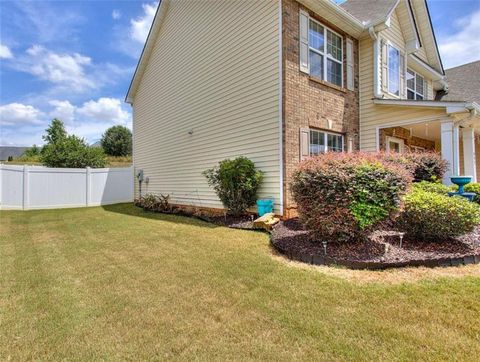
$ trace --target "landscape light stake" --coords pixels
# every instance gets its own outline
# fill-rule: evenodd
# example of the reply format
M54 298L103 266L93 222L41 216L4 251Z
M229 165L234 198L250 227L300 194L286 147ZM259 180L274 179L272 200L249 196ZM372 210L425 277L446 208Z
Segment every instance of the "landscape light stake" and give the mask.
M323 241L322 243L324 250L324 255L327 255L327 241Z
M399 233L400 244L399 245L401 249L402 247L403 240L405 233Z

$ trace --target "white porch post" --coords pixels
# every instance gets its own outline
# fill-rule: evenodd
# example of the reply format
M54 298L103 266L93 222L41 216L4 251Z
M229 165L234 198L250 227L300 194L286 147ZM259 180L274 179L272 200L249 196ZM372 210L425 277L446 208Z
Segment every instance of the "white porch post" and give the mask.
M459 155L459 128L455 125L453 121L448 121L441 124L441 152L442 156L449 164L449 168L445 174L443 182L446 184L451 184L450 177L454 175L459 175L460 170Z
M463 132L463 143L464 159L464 163L465 175L473 177L471 182L477 182L476 161L476 156L475 139L474 128L464 128L462 134Z

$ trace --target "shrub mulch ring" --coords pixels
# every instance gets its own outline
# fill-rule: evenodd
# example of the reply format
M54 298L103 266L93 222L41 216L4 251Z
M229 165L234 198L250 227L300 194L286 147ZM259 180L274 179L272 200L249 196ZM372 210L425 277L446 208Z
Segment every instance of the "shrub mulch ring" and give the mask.
M275 249L291 259L317 265L341 265L355 269L384 269L393 267L416 266L425 266L430 267L480 263L480 225L472 233L452 240L431 242L415 240L405 238L400 249L400 239L396 233L386 232L377 232L373 234L369 241L356 243L328 243L326 256L322 243L312 240L308 231L304 230L298 219L294 219L281 222L275 226L271 235L271 242Z

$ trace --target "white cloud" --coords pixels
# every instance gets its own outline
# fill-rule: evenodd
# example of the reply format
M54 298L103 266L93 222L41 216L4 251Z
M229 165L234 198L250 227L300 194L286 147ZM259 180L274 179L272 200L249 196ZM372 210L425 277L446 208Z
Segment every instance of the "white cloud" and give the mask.
M476 11L460 19L453 23L453 27L456 31L455 33L439 40L439 48L445 68L449 68L474 61L480 59L480 11Z
M130 19L130 37L137 42L144 43L146 39L152 23L154 18L158 3L152 3L148 4L144 4L142 5L144 13L139 17L135 19Z
M55 108L49 112L50 118L57 118L63 121L67 124L73 123L75 116L76 107L68 101L53 100L48 103Z
M50 51L40 45L35 45L26 50L27 56L21 59L18 65L20 69L52 83L63 86L69 89L77 92L86 90L96 88L95 82L86 75L86 68L91 65L91 58L82 55L77 53L69 54L61 54Z
M43 116L43 112L34 107L30 105L26 105L19 103L11 103L1 106L0 107L0 123L4 126L20 125L33 124L40 124Z
M112 12L112 17L115 21L116 20L120 19L122 15L120 11L116 9L115 8Z
M10 49L6 46L2 44L0 44L0 59L8 59L13 58L13 55Z
M122 103L119 99L113 98L100 98L96 101L92 100L84 103L82 107L78 109L78 113L91 119L96 120L103 121L107 121L113 123L119 123L124 124L128 122L130 118L130 113L122 109Z

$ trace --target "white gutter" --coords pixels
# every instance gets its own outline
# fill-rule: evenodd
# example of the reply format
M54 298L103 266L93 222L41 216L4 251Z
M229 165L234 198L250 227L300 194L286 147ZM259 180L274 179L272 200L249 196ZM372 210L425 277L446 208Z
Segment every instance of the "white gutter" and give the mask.
M379 76L379 64L380 42L375 29L372 25L368 30L370 36L373 40L373 53L374 65L373 63L374 69L373 68L374 76L373 85L374 93L374 98L382 98L383 96L381 90Z
M448 92L448 84L445 76L433 68L426 64L415 56L414 56L410 54L408 56L408 61L417 66L421 68L427 74L431 77L434 82L438 82L441 86L441 90Z

